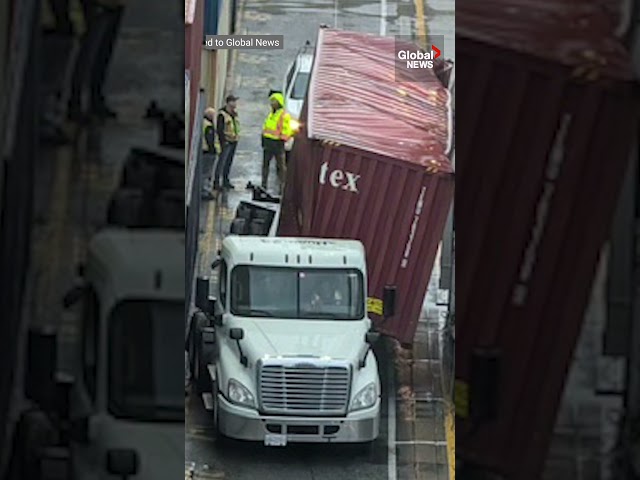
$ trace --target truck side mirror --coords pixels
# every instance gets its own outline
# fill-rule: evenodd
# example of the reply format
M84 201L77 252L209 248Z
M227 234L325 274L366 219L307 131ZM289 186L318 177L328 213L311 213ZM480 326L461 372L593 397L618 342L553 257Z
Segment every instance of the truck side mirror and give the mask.
M137 475L138 471L139 463L138 455L136 451L132 449L112 449L107 451L106 456L106 467L109 474L119 476L126 479L127 477Z
M210 309L209 295L210 287L210 282L208 278L198 277L196 280L196 296L195 301L196 307L205 313L213 313Z
M241 328L230 328L229 335L232 340L236 341L239 353L240 358L240 362L244 367L248 367L248 359L246 355L244 355L240 342L244 337L244 330Z
M395 314L396 292L396 286L385 286L383 294L383 317L386 318L393 316Z
M365 352L363 356L359 362L359 369L365 368L366 364L366 360L369 353L373 349L373 345L379 340L380 334L377 332L371 331L366 333L364 339L367 345Z
M229 335L232 340L234 340L238 341L243 339L244 337L244 330L241 328L231 328L229 332Z
M381 335L377 332L371 331L372 332L367 332L365 336L365 340L369 345L373 345L377 343Z
M221 258L217 258L212 262L211 267L212 271L213 270L217 268L222 262L222 260Z

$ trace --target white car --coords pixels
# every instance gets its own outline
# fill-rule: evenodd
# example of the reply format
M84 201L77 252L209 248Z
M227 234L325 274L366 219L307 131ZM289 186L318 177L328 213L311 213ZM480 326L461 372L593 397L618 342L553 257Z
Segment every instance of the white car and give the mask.
M295 59L289 67L285 76L283 90L285 101L285 108L291 117L291 125L294 131L298 129L301 112L309 83L314 56L312 47L308 41L303 48L298 52ZM291 146L289 141L288 149L289 150Z

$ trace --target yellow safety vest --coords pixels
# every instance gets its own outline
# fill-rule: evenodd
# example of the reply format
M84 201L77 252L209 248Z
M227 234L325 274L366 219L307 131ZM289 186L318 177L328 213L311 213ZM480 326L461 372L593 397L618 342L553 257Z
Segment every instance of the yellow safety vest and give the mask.
M283 107L275 111L271 111L265 120L263 127L262 135L266 138L286 141L291 137L290 120L290 115L284 112Z
M81 35L85 33L86 29L86 21L82 7L79 0L70 0L69 9L69 19L77 35ZM41 26L47 29L53 29L57 26L56 21L49 1L42 2L41 15Z
M212 151L216 151L215 139L214 141L213 150L211 150L206 138L206 133L208 128L213 128L214 130L214 139L215 137L215 129L214 125L210 120L205 117L203 121L202 140L202 150L205 152Z
M223 115L224 121L224 135L226 140L230 142L237 142L239 137L239 121L237 116L232 115L224 109L220 109L219 113Z

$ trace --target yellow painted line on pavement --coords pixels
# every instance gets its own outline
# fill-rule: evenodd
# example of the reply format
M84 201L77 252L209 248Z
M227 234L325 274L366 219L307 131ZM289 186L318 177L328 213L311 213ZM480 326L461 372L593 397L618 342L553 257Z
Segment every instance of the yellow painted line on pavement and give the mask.
M205 246L204 244L203 252L204 258L203 256L202 260L205 266L210 265L212 257L212 250L214 242L214 234L215 228L214 228L216 204L216 200L210 200L208 206L208 210L207 214L206 227L204 238ZM205 272L209 275L209 268L206 268Z
M214 443L216 439L209 435L200 434L194 433L188 433L185 435L188 440L193 440L204 441Z
M448 406L446 411L445 424L445 431L447 447L447 456L449 471L449 480L455 480L455 415L453 407Z
M425 8L426 0L414 0L416 11L416 27L419 38L419 42L423 49L427 49L427 37L428 33L426 20L425 13Z

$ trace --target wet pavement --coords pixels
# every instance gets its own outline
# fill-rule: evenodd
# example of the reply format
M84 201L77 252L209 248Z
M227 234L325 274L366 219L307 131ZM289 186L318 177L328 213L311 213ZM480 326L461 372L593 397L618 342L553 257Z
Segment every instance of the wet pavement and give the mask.
M453 443L452 418L443 396L441 365L442 338L444 325L443 308L435 304L439 269L436 265L425 305L424 315L413 352L395 352L391 349L379 355L383 385L383 411L380 437L367 452L354 445L294 445L281 450L236 441L231 449L223 449L217 446L210 413L204 409L201 399L195 395L188 396L185 456L185 477L251 480L255 478L293 480L320 479L371 479L444 480L449 478L447 439L451 448ZM238 106L242 132L229 178L237 189L219 194L216 200L204 203L199 260L201 275L211 275L210 266L224 236L229 233L230 223L241 200L251 198L244 188L248 182L260 184L262 154L260 143L261 126L268 109L268 94L271 89L282 90L285 72L306 40L314 42L320 24L382 35L412 35L421 30L433 34L446 33L445 42L453 41L454 7L450 0L434 2L392 1L328 0L290 1L238 0L237 34L285 34L284 49L266 51L232 50L231 76L227 91L239 96ZM277 183L275 166L272 162L269 184L271 192L276 193Z

